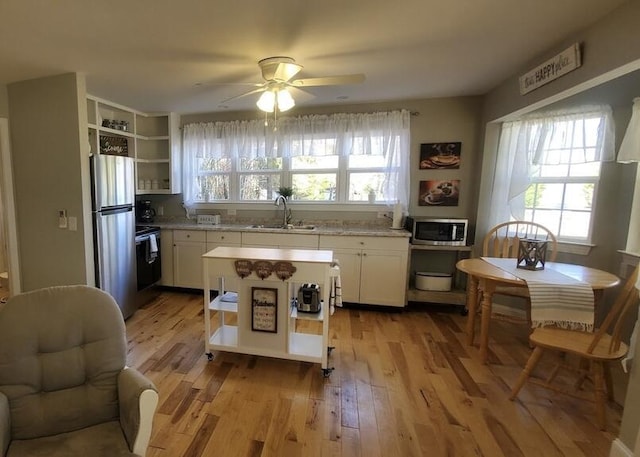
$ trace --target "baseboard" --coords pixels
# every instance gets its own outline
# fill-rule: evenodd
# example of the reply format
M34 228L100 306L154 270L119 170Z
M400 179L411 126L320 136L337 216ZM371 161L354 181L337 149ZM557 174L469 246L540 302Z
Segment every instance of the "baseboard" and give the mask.
M617 437L612 443L610 451L609 457L634 457L633 451L627 448L625 444Z

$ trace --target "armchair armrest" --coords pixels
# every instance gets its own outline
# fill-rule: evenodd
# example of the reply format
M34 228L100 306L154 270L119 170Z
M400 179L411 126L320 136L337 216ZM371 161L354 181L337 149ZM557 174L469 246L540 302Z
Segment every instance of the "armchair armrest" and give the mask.
M11 428L11 421L8 399L3 393L0 393L0 456L3 457L6 455L9 445L11 438L10 430Z
M134 368L127 367L118 375L118 390L120 413L120 422L131 451L137 455L144 456L151 436L153 418L158 402L158 396L157 389L151 381Z

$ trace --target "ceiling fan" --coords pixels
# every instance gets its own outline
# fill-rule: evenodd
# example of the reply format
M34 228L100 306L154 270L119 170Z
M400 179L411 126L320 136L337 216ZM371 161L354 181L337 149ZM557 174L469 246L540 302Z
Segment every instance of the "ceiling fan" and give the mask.
M257 88L222 101L222 104L251 94L262 93L256 104L260 110L267 112L282 111L286 111L296 105L289 90L321 86L342 85L362 83L365 79L365 74L357 74L296 79L292 79L300 72L303 67L295 62L292 57L277 56L263 59L258 62L264 82L260 83L246 83Z

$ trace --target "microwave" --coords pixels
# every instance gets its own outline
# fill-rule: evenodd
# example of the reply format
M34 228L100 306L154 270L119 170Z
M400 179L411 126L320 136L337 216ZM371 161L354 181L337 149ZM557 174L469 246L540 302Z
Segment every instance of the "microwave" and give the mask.
M406 217L406 229L411 232L411 244L454 246L466 246L468 225L468 219L447 219L420 217Z

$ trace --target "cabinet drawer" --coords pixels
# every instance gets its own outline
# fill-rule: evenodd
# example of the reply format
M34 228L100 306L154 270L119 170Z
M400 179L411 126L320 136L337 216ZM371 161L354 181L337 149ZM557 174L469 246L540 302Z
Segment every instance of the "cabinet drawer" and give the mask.
M368 249L383 250L408 251L408 238L385 237L373 236L343 236L321 235L319 242L319 249Z
M274 233L244 232L242 235L242 245L266 246L284 248L318 249L318 235L295 234L289 233Z
M232 244L241 244L241 233L239 232L208 231L206 233L206 241L209 243L218 243L223 244L227 243Z
M199 230L174 230L173 235L174 242L178 241L206 242L206 232Z

